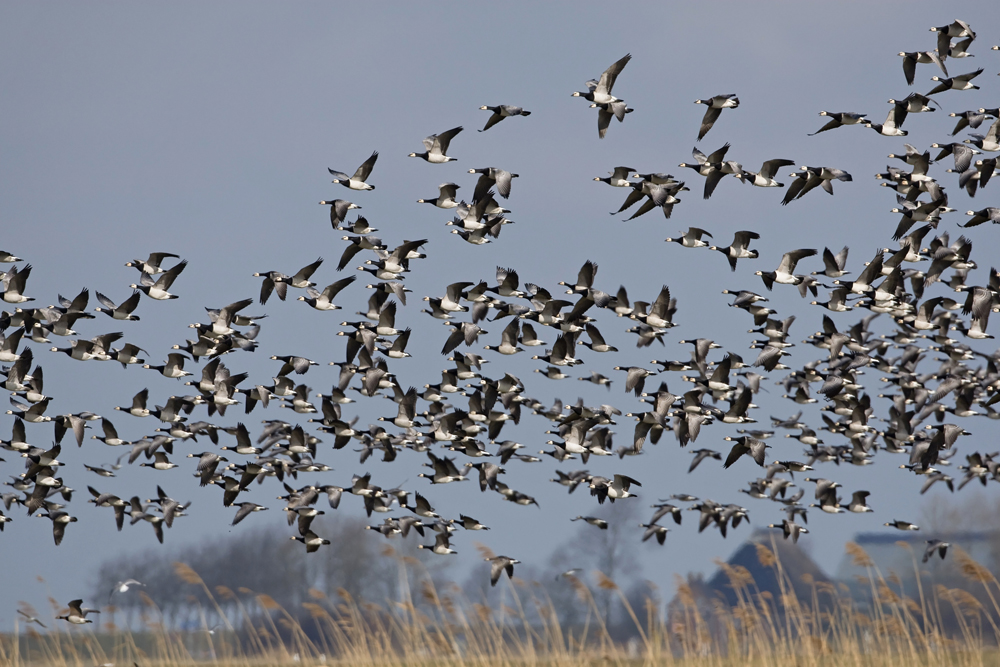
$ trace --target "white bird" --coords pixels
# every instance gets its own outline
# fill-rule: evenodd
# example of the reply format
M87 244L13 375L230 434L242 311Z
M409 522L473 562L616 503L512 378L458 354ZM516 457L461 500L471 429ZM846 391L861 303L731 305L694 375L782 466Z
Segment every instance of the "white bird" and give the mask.
M133 587L142 586L146 585L134 579L128 579L126 580L117 582L111 590L109 594L108 603L110 604L114 593L123 594Z

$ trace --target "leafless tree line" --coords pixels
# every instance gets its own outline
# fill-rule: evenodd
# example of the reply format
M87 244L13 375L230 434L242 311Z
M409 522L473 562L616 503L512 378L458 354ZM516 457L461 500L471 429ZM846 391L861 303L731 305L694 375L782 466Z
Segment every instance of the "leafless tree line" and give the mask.
M243 616L264 613L260 605L247 602L265 595L292 614L303 614L303 606L317 591L327 596L347 596L380 604L406 598L420 607L420 595L409 596L428 580L440 588L446 580L465 574L461 592L465 600L499 608L507 599L504 585L490 589L486 564L466 574L451 568L452 560L418 550L419 537L387 539L367 529L363 519L343 517L319 517L332 544L319 554L307 554L277 526L267 525L202 542L181 551L157 549L110 559L100 566L92 597L110 612L101 620L130 625L153 619L173 628L199 629L225 626L227 620L236 627ZM554 546L546 567L520 565L515 575L517 585L531 585L566 627L582 626L589 611L596 611L610 630L634 625L623 613L618 585L626 589L635 609L644 609L650 588L641 580L635 544L620 533L637 521L636 510L624 502L602 510L610 525L606 531L583 523L570 540ZM112 592L117 583L131 578L144 583L123 593ZM584 600L579 585L585 585L593 601ZM538 610L528 610L529 619Z

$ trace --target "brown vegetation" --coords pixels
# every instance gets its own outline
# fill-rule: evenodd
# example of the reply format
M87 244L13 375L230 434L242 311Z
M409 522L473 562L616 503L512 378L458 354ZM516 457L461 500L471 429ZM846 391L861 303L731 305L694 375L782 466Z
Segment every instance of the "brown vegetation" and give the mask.
M113 609L98 626L75 628L53 625L45 635L29 629L27 638L0 640L0 664L69 666L115 663L177 667L193 663L229 665L341 664L355 666L477 664L486 667L521 665L637 664L802 666L877 665L995 665L998 661L1000 580L961 551L954 554L961 570L989 603L965 589L935 586L911 598L903 593L897 576L884 577L859 545L847 545L852 558L866 567L871 599L864 606L848 595L847 587L805 575L808 596L798 595L776 545L755 544L758 563L775 574L779 591L761 590L746 566L720 564L736 603L706 598L682 580L664 618L652 595L638 610L610 577L595 572L597 591L572 574L564 582L575 594L583 622L563 625L543 585L518 578L504 582L502 603L495 607L469 600L455 584L436 584L415 558L388 549L386 554L396 561L402 586L398 598L378 605L358 598L342 587L333 596L314 588L301 591L298 608L286 608L271 596L251 589L214 585L185 563L174 565L176 586L187 595L201 626L180 631L166 623L154 600L140 592L143 606L140 628L115 627ZM633 638L618 642L609 631L595 597L600 590L616 595L635 627ZM949 631L948 616L956 619L958 632ZM223 619L217 627L209 625L212 618Z

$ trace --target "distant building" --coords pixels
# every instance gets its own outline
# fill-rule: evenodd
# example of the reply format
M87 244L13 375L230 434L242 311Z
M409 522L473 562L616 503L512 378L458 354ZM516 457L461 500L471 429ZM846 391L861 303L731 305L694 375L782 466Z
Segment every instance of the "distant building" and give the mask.
M851 597L862 611L869 608L874 590L886 585L893 593L917 600L921 594L932 597L946 589L961 589L981 600L986 613L996 616L981 583L962 574L961 559L956 557L956 546L980 565L993 572L1000 570L1000 531L962 531L936 535L887 529L883 532L858 534L846 547L845 554L833 577L825 574L801 547L783 538L780 532L757 530L710 578L689 574L666 609L672 627L680 627L690 620L693 604L712 636L720 637L724 630L715 620L713 611L721 604L732 609L761 593L772 599L779 599L781 588L777 574L779 569L801 603L811 606L815 583L828 591ZM943 561L936 554L924 564L923 558L930 536L945 540L952 545ZM960 629L950 608L944 605L940 623L947 634L958 633ZM734 575L744 590L742 602L731 582ZM818 599L821 608L829 598L822 594ZM922 589L917 587L916 575L919 571Z
M774 530L756 530L751 536L749 540L737 549L727 562L727 565L745 568L761 592L769 592L775 596L779 596L781 592L775 568L763 562L757 544L762 545L776 555L781 569L792 585L796 595L800 600L810 600L812 593L812 582L828 582L829 577L800 546L788 540L784 540L780 531ZM736 604L736 597L726 573L720 569L706 582L706 587L713 595L722 597L731 605Z
M964 531L947 534L926 534L922 531L908 532L887 529L883 532L857 534L853 541L867 554L878 574L887 579L894 574L902 584L906 595L916 595L914 564L926 579L953 587L962 585L963 578L954 558L955 547L961 548L974 560L990 569L995 571L1000 559L1000 531ZM866 599L870 590L868 569L849 553L845 553L836 570L835 578L849 586L855 596ZM928 541L932 537L947 540L952 546L943 562L936 553L926 564L922 561Z
M757 530L734 553L726 563L707 580L700 575L690 574L679 588L677 594L667 607L668 625L676 631L691 619L692 604L713 636L719 637L725 631L718 623L714 610L720 605L731 608L739 605L738 594L732 583L730 574L736 576L743 592L752 591L755 598L759 592L773 600L781 600L783 588L779 582L779 571L785 579L801 602L810 605L814 583L827 583L830 579L801 547L783 538L780 532L775 530Z

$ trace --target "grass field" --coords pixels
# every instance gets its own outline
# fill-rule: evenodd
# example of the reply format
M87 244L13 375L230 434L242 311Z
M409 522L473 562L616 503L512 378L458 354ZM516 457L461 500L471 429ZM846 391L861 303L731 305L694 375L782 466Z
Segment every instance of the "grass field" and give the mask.
M904 596L895 574L885 578L862 548L852 542L846 546L856 565L865 568L866 603L848 595L846 586L810 581L808 599L792 594L792 583L772 548L756 544L760 565L775 570L780 592L761 591L746 569L721 563L737 604L699 598L687 583L678 579L678 596L664 610L648 598L644 609L635 609L614 582L596 572L597 587L618 597L633 632L627 642L616 641L603 621L594 592L578 578L567 577L586 619L573 627L562 627L542 587L517 579L499 582L509 589L508 604L495 609L467 600L457 585L434 587L427 579L405 585L402 600L378 604L353 599L345 592L311 591L301 609L285 609L270 597L245 589L214 588L183 562L174 564L179 585L192 587L202 628L180 631L166 627L153 600L145 597L140 627L116 628L113 609L105 609L100 623L72 627L53 619L41 633L33 625L24 633L0 638L0 664L69 667L113 664L146 666L343 664L354 667L468 665L483 667L557 665L812 666L1000 666L1000 603L1000 582L994 574L957 548L951 554L968 582L967 588L920 587L916 597Z

